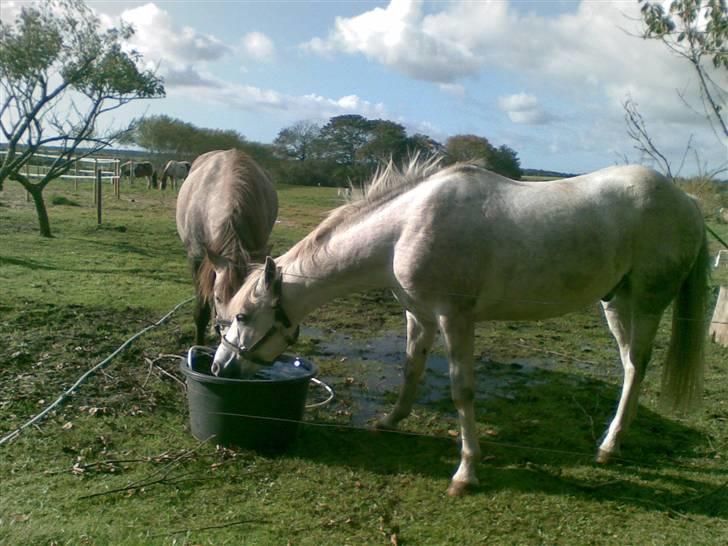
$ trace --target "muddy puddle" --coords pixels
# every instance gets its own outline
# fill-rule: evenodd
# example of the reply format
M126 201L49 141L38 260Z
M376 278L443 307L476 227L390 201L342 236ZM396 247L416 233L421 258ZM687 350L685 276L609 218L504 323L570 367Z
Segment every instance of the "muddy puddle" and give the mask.
M338 364L337 375L327 375L324 370L318 375L321 380L336 387L336 407L344 406L346 415L350 415L351 425L364 426L391 409L402 381L405 345L405 337L394 333L364 340L340 333L328 333L311 327L302 329L302 335L315 341L315 352L304 356L316 362L322 359L335 360ZM507 362L496 362L482 356L474 361L477 379L476 396L479 401L494 398L516 399L519 392L548 381L548 370L553 370L557 363L553 358L515 358ZM435 407L444 414L454 414L450 392L450 385L447 359L441 354L434 353L428 357L426 369L419 385L416 405L427 405ZM435 350L441 350L436 341Z

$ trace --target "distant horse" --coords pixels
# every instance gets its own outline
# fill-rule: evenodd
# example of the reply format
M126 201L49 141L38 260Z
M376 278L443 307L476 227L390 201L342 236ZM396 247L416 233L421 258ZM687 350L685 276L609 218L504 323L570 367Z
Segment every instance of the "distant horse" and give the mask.
M129 161L120 165L120 174L123 176L129 176L132 163L133 165L133 178L147 177L147 188L157 188L157 174L151 162L147 161Z
M167 179L171 177L172 185L172 189L177 190L177 181L185 179L191 168L191 163L187 161L177 161L169 160L165 166L162 175L160 189L166 189Z
M350 187L342 188L344 187L338 187L337 190L337 197L343 197L347 200L350 200L352 197L352 188Z
M249 156L237 150L207 152L195 160L187 177L180 189L177 201L176 215L177 229L186 249L196 287L197 298L194 314L197 344L203 345L212 310L227 302L242 284L251 261L262 261L270 250L268 239L277 217L278 207L277 193L269 177Z
M493 320L540 320L569 313L601 299L608 324L618 343L625 374L619 406L598 450L597 461L606 463L617 451L638 406L638 396L660 319L667 306L674 301L671 340L664 369L662 395L677 408L687 407L701 397L708 261L703 217L694 200L655 171L637 166L613 167L574 178L543 183L517 182L465 163L439 170L433 162L414 163L403 174L390 166L378 174L365 199L337 208L310 234L277 259L267 258L265 266L252 272L228 305L219 307L221 317L232 322L214 356L213 371L219 372L230 366L253 369L272 360L295 340L300 320L327 301L359 290L390 288L406 311L407 333L404 381L393 411L378 421L382 428L394 427L410 413L419 381L438 328L443 337L449 361L452 397L459 416L462 443L460 463L447 492L457 496L478 482L475 468L480 455L474 410L475 377L473 363L475 322Z

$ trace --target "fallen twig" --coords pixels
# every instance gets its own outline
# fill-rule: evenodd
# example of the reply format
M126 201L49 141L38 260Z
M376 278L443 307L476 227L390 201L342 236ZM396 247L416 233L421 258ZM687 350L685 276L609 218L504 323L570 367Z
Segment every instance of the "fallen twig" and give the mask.
M188 459L203 445L208 441L206 440L199 443L193 448L184 451L162 467L144 478L123 487L100 492L92 493L78 497L78 500L93 498L105 495L134 490L160 483L168 482L167 477L174 467L182 461ZM152 478L161 474L161 477L157 479Z
M247 519L225 523L194 528L188 528L162 533L148 535L149 538L155 538L180 534L204 531L208 530L225 528L240 525L252 523L260 523L267 524L272 523L268 520Z

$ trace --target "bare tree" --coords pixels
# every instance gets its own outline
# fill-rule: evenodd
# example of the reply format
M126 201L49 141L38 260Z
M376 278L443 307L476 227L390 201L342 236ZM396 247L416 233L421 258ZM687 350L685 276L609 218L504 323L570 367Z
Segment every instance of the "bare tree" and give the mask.
M628 136L632 139L634 147L644 157L648 158L655 163L659 170L672 180L679 174L685 162L686 157L692 148L692 135L689 139L679 167L674 172L670 160L661 152L649 134L645 120L639 111L637 103L629 96L622 104L625 114L625 120L627 127Z
M644 39L659 39L669 49L689 62L697 76L707 119L720 139L728 139L728 123L724 109L728 92L714 80L709 69L711 65L719 74L728 69L728 12L725 0L673 0L666 11L662 2L653 2L646 0L638 0L642 5L641 11L645 25L643 35Z
M20 183L33 198L38 218L41 236L52 236L42 192L51 181L66 173L72 167L74 159L95 153L108 146L128 129L100 128L99 118L134 100L165 96L162 82L153 72L138 68L141 57L136 51L125 51L122 43L133 34L133 28L123 24L118 28L102 30L100 21L81 0L52 0L23 8L14 23L0 23L0 134L7 141L5 157L0 165L0 191L6 178ZM51 150L55 158L49 165L47 173L35 181L21 171L43 147Z

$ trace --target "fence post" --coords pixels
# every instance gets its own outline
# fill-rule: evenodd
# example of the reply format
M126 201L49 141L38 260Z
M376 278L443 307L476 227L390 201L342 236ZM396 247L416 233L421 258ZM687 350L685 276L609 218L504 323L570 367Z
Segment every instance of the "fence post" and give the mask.
M121 185L120 174L120 162L115 158L113 163L114 167L113 171L114 173L114 179L116 187L116 196L118 200L120 197L120 189Z
M133 158L131 161L130 159L129 172L128 176L129 178L129 185L131 188L132 184L133 177L134 171L134 163Z
M102 192L101 173L97 166L96 170L95 183L95 189L97 209L97 224L101 226L102 220Z
M74 162L74 191L78 191L78 160L77 160L75 161Z

